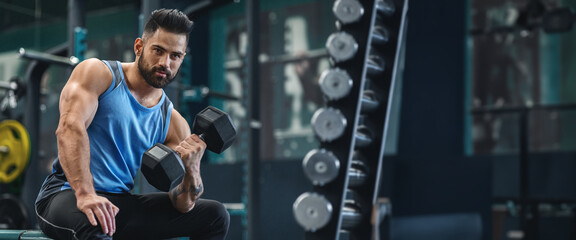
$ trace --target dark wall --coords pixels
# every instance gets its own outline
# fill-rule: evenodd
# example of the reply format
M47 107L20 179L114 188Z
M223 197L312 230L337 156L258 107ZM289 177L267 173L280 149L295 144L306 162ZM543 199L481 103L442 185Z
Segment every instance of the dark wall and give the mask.
M464 123L465 109L465 76L466 62L465 47L467 8L466 1L456 0L437 1L419 0L410 0L408 15L408 30L407 35L406 64L403 83L398 155L388 160L393 162L394 170L393 182L388 185L392 194L393 212L395 217L414 216L434 214L468 213L477 214L482 217L483 239L489 239L490 223L492 170L490 160L466 157L464 153L465 145Z

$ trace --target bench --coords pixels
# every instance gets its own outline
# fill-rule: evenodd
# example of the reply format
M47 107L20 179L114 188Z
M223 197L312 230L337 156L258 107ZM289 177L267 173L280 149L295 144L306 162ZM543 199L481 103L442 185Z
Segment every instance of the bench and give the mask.
M0 230L0 240L50 240L52 239L47 237L39 230Z

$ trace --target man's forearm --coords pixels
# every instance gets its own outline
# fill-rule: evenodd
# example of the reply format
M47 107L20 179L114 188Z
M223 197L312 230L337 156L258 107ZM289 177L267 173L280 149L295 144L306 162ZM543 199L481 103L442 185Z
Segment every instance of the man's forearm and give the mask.
M81 195L95 193L92 175L90 171L90 157L89 140L86 131L80 127L66 126L63 128L59 127L56 134L60 161L68 182L77 195Z
M169 192L170 198L174 207L181 212L187 212L193 209L195 205L196 200L201 196L204 190L203 184L199 172L193 173L187 172L181 184L180 184Z

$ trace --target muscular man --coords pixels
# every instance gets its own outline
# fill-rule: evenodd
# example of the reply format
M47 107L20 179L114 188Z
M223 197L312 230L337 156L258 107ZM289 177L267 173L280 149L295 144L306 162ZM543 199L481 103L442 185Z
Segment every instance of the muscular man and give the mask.
M53 162L53 171L44 182L36 201L36 208L39 225L46 235L56 239L145 239L159 239L177 237L189 237L193 239L225 239L229 223L229 214L221 203L199 198L204 189L200 173L200 161L207 146L190 129L185 119L175 110L162 88L171 82L178 71L184 57L190 31L193 23L181 11L162 9L153 12L145 27L142 37L135 40L134 49L136 57L134 62L124 63L91 59L82 62L75 68L61 94L59 127L56 132L59 157ZM156 193L137 195L131 193L144 151L156 143L162 143L170 147L180 154L185 166L186 174L179 186L167 193Z

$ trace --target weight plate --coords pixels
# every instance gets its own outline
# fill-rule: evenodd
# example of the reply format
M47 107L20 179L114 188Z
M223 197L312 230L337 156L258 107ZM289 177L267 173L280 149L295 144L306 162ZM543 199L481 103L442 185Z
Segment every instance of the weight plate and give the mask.
M376 8L378 12L379 13L385 16L390 16L394 14L396 10L396 8L394 2L391 0L377 0L376 3Z
M347 124L347 120L346 119L339 110L331 108L322 108L317 110L314 114L312 118L312 125L315 132L319 139L323 141L330 142L338 138L343 134Z
M364 9L360 2L356 0L338 0L334 2L333 11L334 14L338 20L345 24L352 23L358 21L362 17L364 13Z
M329 69L324 71L321 76L319 82L320 89L329 100L337 100L347 96L352 88L353 82L351 78L347 72L339 68L335 68L333 69Z
M358 45L356 41L353 36L345 32L338 32L330 35L327 40L326 47L329 53L336 62L342 62L353 58L356 53L358 49Z
M305 230L310 231L315 231L327 225L330 220L332 213L333 209L331 204L324 196L314 193L307 192L300 195L296 200L293 205L293 212L296 220Z
M344 206L341 213L342 215L342 223L341 227L345 229L352 229L357 226L358 226L360 222L361 222L363 217L359 209L355 205L346 203Z
M367 176L366 170L358 167L360 166L356 165L352 165L348 171L349 187L357 187L362 185L366 182Z
M0 123L0 149L3 149L0 152L0 183L8 183L14 181L26 168L29 160L30 150L30 145L28 133L22 124L14 120L5 120Z
M386 27L382 26L375 26L373 30L372 31L372 43L381 45L389 42L390 37L390 33L388 29Z
M327 151L324 149L316 150L318 149L313 149L304 157L303 162L303 166L304 172L310 181L315 185L321 186L334 180L338 175L340 167L340 161L331 151Z
M23 203L20 199L15 196L11 194L7 193L0 195L0 229L26 229L28 226L28 213Z
M385 70L385 62L383 58L377 55L373 54L372 55L371 54L366 62L367 71L369 75L378 75L384 72Z

